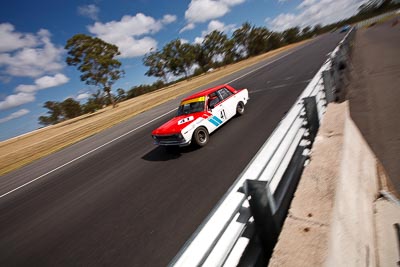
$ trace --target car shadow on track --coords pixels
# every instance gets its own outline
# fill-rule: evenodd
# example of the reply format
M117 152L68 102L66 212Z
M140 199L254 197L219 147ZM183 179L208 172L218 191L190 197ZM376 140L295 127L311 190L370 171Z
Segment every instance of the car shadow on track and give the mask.
M183 154L192 152L198 150L198 148L194 146L190 145L192 146L182 147L163 147L159 146L154 149L142 157L143 160L150 161L164 161L175 160L181 157Z
M175 160L187 153L190 153L203 148L199 147L198 147L193 144L190 145L185 147L166 147L158 146L143 156L142 159L148 161L157 162L164 161ZM221 129L227 127L227 124L229 124L233 125L232 123L231 123L224 124L209 136L211 137L214 135L218 135L221 131ZM240 116L236 116L231 119L231 121L235 121L242 117L247 115L243 114L245 115ZM209 144L206 146L210 146L210 142Z

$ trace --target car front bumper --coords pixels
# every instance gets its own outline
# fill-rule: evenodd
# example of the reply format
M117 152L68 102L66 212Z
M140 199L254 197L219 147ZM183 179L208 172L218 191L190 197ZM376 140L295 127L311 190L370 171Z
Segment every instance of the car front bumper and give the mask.
M182 135L178 134L174 134L172 135L153 135L154 142L156 145L165 146L181 146L181 147L190 145L191 141L192 140L186 140Z

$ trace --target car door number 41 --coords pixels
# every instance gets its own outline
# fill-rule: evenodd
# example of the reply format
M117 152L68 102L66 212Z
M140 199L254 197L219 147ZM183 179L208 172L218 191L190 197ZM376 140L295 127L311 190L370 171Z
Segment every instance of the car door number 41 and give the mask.
M221 119L225 119L226 117L224 108L222 111L221 109L221 116L220 114Z

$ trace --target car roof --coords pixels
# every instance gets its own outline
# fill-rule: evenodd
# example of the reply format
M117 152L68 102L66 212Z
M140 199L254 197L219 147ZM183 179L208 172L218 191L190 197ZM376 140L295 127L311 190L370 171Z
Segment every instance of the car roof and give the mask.
M183 101L185 101L193 98L197 98L199 97L208 95L224 87L235 90L232 87L226 84L222 84L215 87L209 88L201 91L189 96L182 100Z

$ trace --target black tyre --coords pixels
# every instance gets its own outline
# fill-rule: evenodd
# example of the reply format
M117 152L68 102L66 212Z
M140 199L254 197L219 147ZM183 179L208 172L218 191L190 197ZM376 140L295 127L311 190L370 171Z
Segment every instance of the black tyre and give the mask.
M245 106L243 102L240 102L237 104L236 113L238 116L243 115L245 110Z
M209 134L206 128L202 127L198 127L194 132L193 137L193 141L197 146L202 147L206 145L208 143L209 139Z

